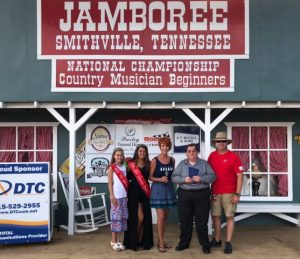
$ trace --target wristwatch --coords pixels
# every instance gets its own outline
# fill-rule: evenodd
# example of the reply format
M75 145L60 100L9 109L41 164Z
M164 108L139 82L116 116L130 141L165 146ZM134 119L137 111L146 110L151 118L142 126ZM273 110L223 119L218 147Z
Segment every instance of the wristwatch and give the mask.
M239 197L241 196L241 193L235 193L236 196Z

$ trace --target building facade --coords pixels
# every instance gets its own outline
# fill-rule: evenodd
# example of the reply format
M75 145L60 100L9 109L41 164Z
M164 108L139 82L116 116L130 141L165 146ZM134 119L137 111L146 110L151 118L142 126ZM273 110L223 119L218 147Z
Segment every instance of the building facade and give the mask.
M176 127L198 127L202 158L207 158L212 148L210 140L218 130L225 130L234 141L230 147L239 154L245 166L242 202L293 204L300 203L300 193L296 184L300 181L299 169L300 135L300 89L298 85L300 81L300 53L298 49L300 17L297 12L300 6L298 1L261 0L241 1L196 1L200 6L190 6L189 13L178 17L173 11L184 7L188 10L188 2L182 1L182 6L172 6L172 1L161 1L159 6L146 5L146 1L138 2L149 11L155 9L161 13L165 9L173 36L186 29L177 24L177 20L190 18L194 10L203 12L193 20L197 29L205 23L203 38L208 39L211 31L222 31L227 23L228 31L223 35L231 35L232 45L244 46L242 50L238 48L227 52L228 42L222 37L223 45L218 47L215 40L215 52L207 45L203 50L198 38L198 48L179 51L170 42L165 52L163 33L157 33L159 39L151 41L160 51L139 48L140 54L136 54L133 41L127 46L117 49L117 43L106 53L99 47L98 54L91 51L84 53L84 46L71 41L92 33L97 34L106 23L96 14L107 14L111 11L111 25L116 27L120 18L112 19L124 10L125 18L131 1L125 1L118 5L114 0L111 8L97 8L97 1L84 1L91 4L80 9L79 1L68 1L74 5L70 6L62 0L51 5L51 1L37 0L3 0L0 4L0 154L1 162L49 161L52 166L55 193L53 198L61 203L55 220L59 223L68 221L72 223L72 213L66 218L66 210L57 179L57 172L61 164L70 156L70 173L75 177L75 149L83 141L88 141L87 131L90 125L109 125L115 127L125 124L141 127L140 131L145 133L153 122L159 130L154 134L162 134L167 124L173 135ZM93 61L122 60L124 68L118 63L104 72L103 63L98 63L102 75L118 72L146 59L150 54L150 60L176 61L169 79L165 81L165 68L149 68L148 79L142 69L133 76L134 83L131 88L125 78L114 84L110 83L110 88L98 91L94 84L100 83L101 78L89 68L91 82L87 83L87 72L76 86L76 73L85 69L82 63L78 66L78 61ZM216 74L201 74L216 77L223 74L226 82L207 87L209 79L198 88L190 79L196 75L195 62L205 61L225 67ZM145 26L157 32L162 22L153 12ZM245 6L242 18L244 30L239 27L235 19L241 18L230 5L234 3ZM108 191L105 183L92 183L81 177L78 181L83 185L91 185L102 191ZM190 73L180 69L180 58L193 62L194 70ZM52 17L56 7L62 12L60 21ZM67 78L66 72L74 63L78 69ZM137 26L143 20L133 8ZM175 86L171 89L171 76L177 77ZM53 27L61 31L61 36L48 29ZM258 191L252 186L259 181ZM67 38L72 30L75 38ZM182 35L194 35L191 30ZM51 49L51 41L56 48L56 52ZM142 43L147 31L139 39ZM231 32L230 21L235 25ZM189 83L184 85L184 75ZM105 35L115 34L108 30ZM236 38L241 31L242 39ZM178 55L172 59L172 52ZM136 35L127 31L129 36ZM178 26L172 29L172 23ZM104 152L109 158L110 152ZM121 59L122 53L127 57ZM166 21L163 25L168 29ZM218 28L212 29L217 24Z

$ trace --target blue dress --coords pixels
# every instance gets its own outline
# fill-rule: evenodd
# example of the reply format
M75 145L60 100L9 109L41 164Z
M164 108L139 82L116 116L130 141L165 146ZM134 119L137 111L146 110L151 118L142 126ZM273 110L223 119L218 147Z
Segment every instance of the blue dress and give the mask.
M174 170L174 165L173 160L174 159L170 158L170 162L167 164L162 164L157 157L155 157L156 161L156 165L155 170L153 174L154 177L159 178L164 177L162 176L167 176L169 180L168 183L154 182L153 182L151 187L150 206L153 208L167 208L174 207L176 204L176 197L173 184L171 180L171 176Z

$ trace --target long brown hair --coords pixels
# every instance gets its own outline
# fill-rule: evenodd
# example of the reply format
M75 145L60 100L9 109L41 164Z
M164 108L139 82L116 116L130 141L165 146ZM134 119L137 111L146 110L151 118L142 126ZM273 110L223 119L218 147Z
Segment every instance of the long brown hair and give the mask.
M116 153L116 152L121 151L123 155L123 159L122 164L125 162L124 151L122 148L118 147L114 149L112 155L111 159L110 164L114 164L115 162L115 158L114 157Z
M150 167L150 161L149 157L148 148L145 144L138 144L136 147L132 160L137 164L138 160L138 151L140 148L144 148L146 150L145 165L148 171Z

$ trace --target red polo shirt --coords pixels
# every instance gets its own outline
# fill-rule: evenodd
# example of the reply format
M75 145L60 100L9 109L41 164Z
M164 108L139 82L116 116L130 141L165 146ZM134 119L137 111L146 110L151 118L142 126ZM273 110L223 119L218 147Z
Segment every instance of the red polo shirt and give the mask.
M241 161L237 155L233 152L228 150L225 154L220 154L216 151L212 152L208 158L208 162L214 171L216 175L216 181L212 185L212 194L218 194L235 193L237 185L237 178L236 174L241 173L244 171Z

